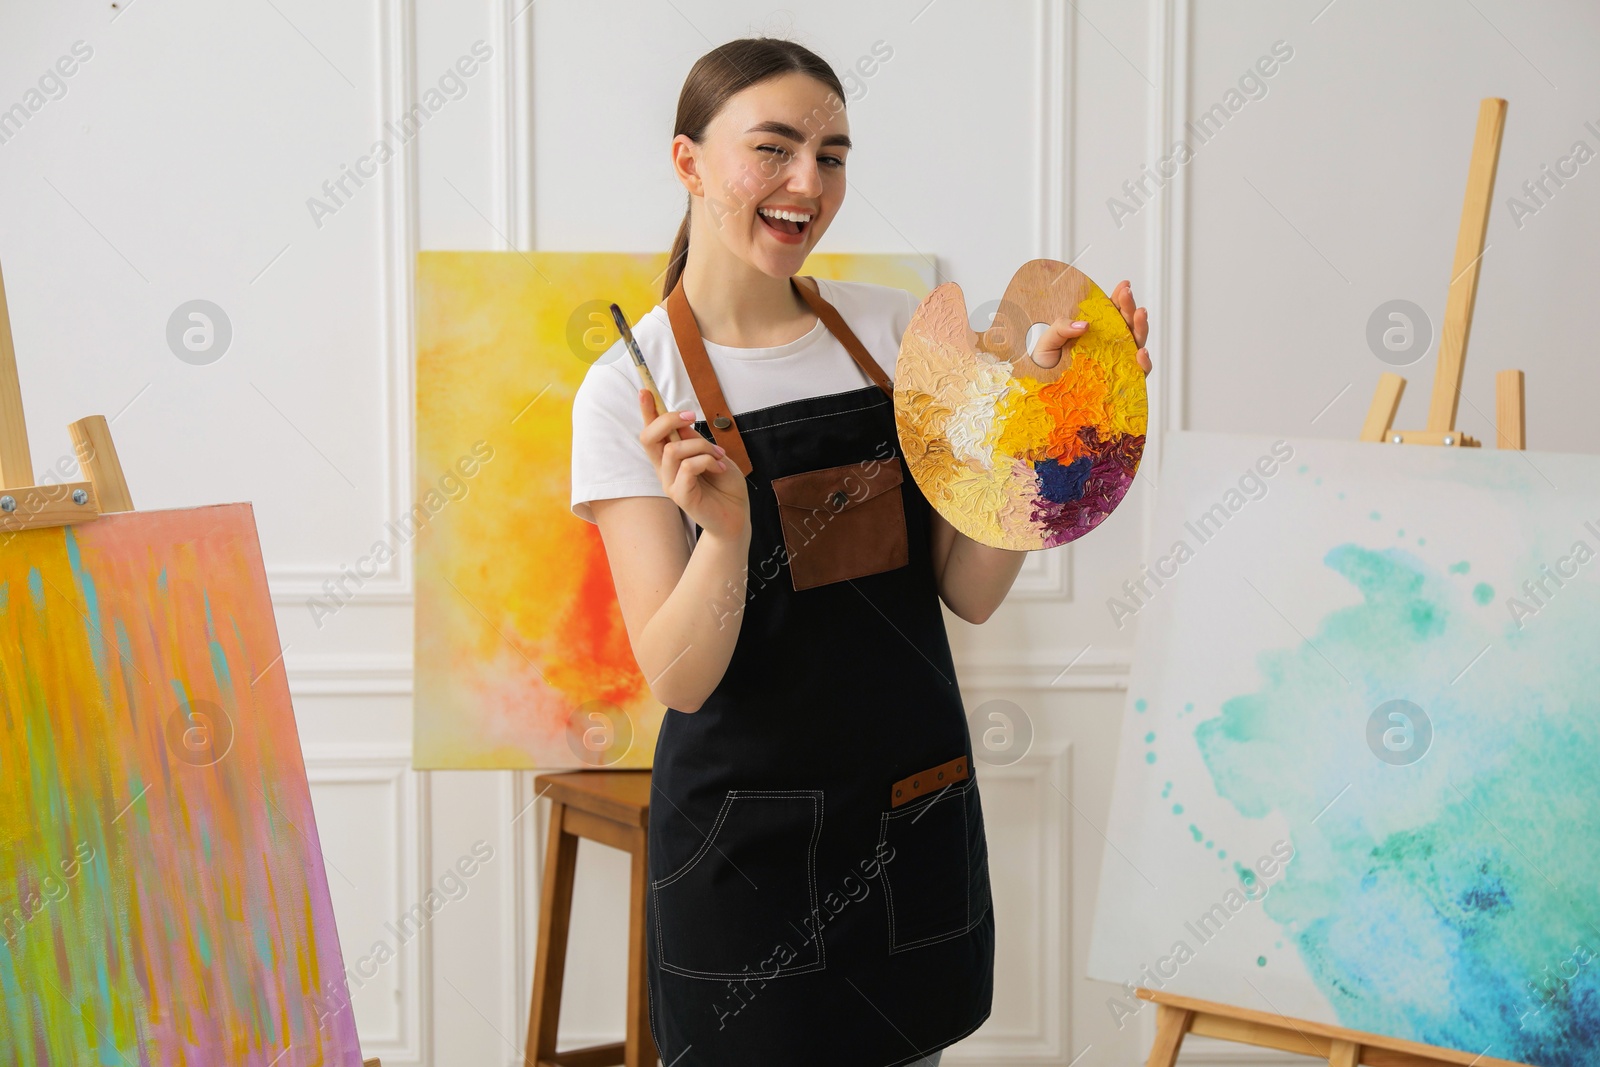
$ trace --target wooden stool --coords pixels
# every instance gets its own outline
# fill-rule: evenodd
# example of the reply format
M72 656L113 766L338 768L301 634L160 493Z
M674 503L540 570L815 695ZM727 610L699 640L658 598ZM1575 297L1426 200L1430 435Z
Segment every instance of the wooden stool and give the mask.
M647 887L647 834L651 778L649 770L589 770L538 775L534 780L536 796L547 792L552 802L541 898L537 952L524 1067L655 1067L659 1060L649 1026L645 960L645 908ZM581 836L629 852L631 859L626 1041L557 1053L556 1043L565 965L578 841Z

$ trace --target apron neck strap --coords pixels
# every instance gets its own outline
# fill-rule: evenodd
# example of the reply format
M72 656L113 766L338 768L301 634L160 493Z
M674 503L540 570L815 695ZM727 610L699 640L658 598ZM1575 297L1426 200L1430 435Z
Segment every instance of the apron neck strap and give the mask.
M751 474L752 464L712 367L680 279L665 301L675 341L695 394L714 438L744 475ZM808 287L791 278L791 285L872 382L892 399L892 382L831 304Z
M829 331L842 345L873 384L877 386L892 400L894 394L892 383L884 373L881 367L845 322L836 309L817 292L791 278L791 284L824 324Z

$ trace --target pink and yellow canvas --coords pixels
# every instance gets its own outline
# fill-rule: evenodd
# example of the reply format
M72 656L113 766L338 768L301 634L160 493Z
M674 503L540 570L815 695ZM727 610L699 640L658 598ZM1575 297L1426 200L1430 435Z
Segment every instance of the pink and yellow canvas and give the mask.
M414 763L423 768L508 768L649 767L664 708L654 700L631 654L601 541L595 527L570 513L571 401L586 370L617 338L606 307L616 301L632 323L659 302L665 254L425 252L419 255L417 281L417 498L429 503L430 516L415 540L416 593ZM913 256L821 254L810 257L801 273L896 286L923 296L931 286L932 264Z
M251 506L231 505L113 514L84 524L18 532L0 545L0 1065L79 1064L178 1067L321 1065L352 1067L361 1063L316 828Z

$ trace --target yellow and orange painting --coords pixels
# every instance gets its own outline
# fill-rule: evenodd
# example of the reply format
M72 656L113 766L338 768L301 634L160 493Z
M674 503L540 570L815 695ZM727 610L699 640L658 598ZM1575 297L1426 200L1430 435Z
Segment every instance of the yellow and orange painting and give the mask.
M664 709L652 696L632 656L598 530L570 513L571 401L587 369L617 338L606 307L616 301L632 323L659 302L666 254L426 252L419 255L417 276L416 467L418 501L429 500L430 517L414 540L416 585L414 764L420 768L514 768L649 767ZM931 288L932 263L914 255L818 254L806 261L802 274L896 286L922 296Z

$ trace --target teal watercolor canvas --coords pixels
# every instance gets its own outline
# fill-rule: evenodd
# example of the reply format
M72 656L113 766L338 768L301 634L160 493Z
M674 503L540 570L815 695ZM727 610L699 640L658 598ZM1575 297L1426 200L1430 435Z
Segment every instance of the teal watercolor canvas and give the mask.
M1137 630L1088 973L1110 983L1104 1009L1124 1027L1143 1009L1130 990L1142 986L1545 1067L1600 1066L1600 517L1600 457L1181 433L1167 440L1147 559L1105 607L1121 628Z

